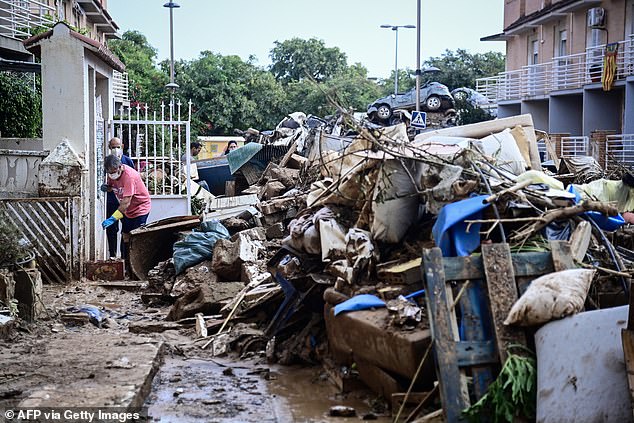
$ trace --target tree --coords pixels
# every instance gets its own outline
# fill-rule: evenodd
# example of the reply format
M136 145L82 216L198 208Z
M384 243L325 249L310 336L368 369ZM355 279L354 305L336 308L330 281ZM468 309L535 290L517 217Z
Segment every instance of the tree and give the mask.
M321 116L332 114L337 111L335 105L330 102L335 101L339 106L357 111L365 111L368 105L381 95L381 87L367 78L367 69L357 62L356 64L341 70L326 81L322 82L307 80L292 82L284 86L288 94L291 111L302 111L306 113Z
M505 65L505 57L502 53L492 52L471 54L461 48L454 52L450 50L446 50L440 57L432 57L424 62L424 66L437 66L441 71L433 76L435 80L446 85L451 89L463 87L475 88L477 78L492 76L504 71Z
M160 71L156 65L157 50L151 46L144 35L137 31L126 31L120 40L113 40L109 41L108 46L121 60L125 64L129 79L130 87L130 95L133 102L146 103L150 105L154 108L157 108L165 97L165 91L164 87L169 80L166 73Z
M0 72L0 132L3 137L8 137L27 138L41 136L42 124L41 96L39 87L33 87L33 82L25 80L20 74L5 72Z
M237 56L224 56L208 51L203 51L199 58L190 62L179 62L176 81L181 87L178 94L182 99L191 99L194 105L192 120L193 131L201 135L224 134L230 133L236 128L247 129L248 127L263 128L274 127L286 113L286 99L284 90L271 74L253 65L251 60L245 63Z
M398 74L398 89L399 93L403 93L415 88L416 79L415 78L415 71L408 68L406 69L399 69ZM387 79L382 79L378 82L381 89L382 96L386 96L394 93L394 71L391 71L390 77Z
M298 38L294 38L282 42L276 41L273 48L270 52L272 63L270 70L277 80L287 83L294 81L302 81L308 76L316 81L320 82L332 77L347 66L347 59L345 54L336 47L329 48L325 46L324 41L313 38L306 40Z

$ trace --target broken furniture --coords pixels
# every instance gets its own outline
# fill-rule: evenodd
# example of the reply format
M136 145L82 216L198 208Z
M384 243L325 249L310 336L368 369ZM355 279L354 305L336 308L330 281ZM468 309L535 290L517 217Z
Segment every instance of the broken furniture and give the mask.
M502 324L518 297L518 290L515 278L533 277L573 267L569 243L560 241L551 241L552 252L528 252L511 254L508 244L483 244L481 256L473 255L465 257L443 257L440 248L424 249L421 269L426 287L430 324L433 337L434 353L443 409L448 422L460 421L462 412L471 405L467 383L466 370L473 376L473 392L476 400L481 398L494 378L494 368L506 361L509 345L526 345L524 331ZM456 311L461 311L461 331Z

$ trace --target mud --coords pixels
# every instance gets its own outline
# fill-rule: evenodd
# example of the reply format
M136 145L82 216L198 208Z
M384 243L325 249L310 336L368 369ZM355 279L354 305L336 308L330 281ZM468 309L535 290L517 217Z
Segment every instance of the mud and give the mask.
M343 395L326 377L322 367L309 367L268 365L263 353L251 353L248 359L211 357L209 350L202 350L192 326L157 333L137 335L127 332L130 322L163 321L169 309L148 307L141 302L139 293L102 287L85 282L64 286L45 285L42 298L47 307L44 317L35 324L21 324L21 328L9 341L0 344L0 408L26 404L37 405L51 400L62 401L69 406L138 405L145 401L151 421L172 422L346 422L358 421L364 416L386 422L391 420L381 413L384 403L366 389ZM101 329L83 319L62 319L68 308L85 304L102 307L107 316ZM353 407L358 416L349 418L329 417L330 406L343 405Z

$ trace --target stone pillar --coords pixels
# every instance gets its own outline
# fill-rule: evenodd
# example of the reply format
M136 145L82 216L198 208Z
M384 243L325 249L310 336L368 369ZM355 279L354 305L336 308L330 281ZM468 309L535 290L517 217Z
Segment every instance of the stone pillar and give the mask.
M82 262L98 260L105 258L105 233L100 225L105 216L105 195L98 190L104 179L101 164L105 156L105 123L112 118L112 84L113 66L122 71L124 66L100 43L72 31L66 24L58 23L50 33L27 43L33 51L40 52L42 63L42 90L43 136L44 149L52 151L51 156L44 160L40 195L80 196L81 202L74 218L78 219ZM72 157L71 166L59 165L60 156ZM98 123L98 111L102 114ZM71 181L72 185L62 188Z

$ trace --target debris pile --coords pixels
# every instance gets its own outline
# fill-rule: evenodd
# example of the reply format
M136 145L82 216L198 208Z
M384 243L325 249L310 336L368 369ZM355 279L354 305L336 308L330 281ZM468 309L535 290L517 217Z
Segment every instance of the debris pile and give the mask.
M437 391L449 422L484 396L507 358L534 357L532 336L537 326L590 309L600 309L626 303L634 255L621 247L634 239L616 230L631 220L627 213L634 211L629 179L609 181L588 162L555 159L557 173L542 170L535 131L529 115L419 133L412 140L406 124L382 127L348 118L333 123L293 113L270 134L247 130L253 142L228 154L229 167L244 179L236 196L209 200L200 226L174 244L173 259L161 262L147 274L151 291L175 298L168 318L174 320L197 316L222 315L209 320L200 335L208 338L203 347L218 355L233 349L243 356L263 352L269 360L282 363L334 361L343 366L355 365L361 379L386 398L401 392L426 392L415 413L430 405ZM480 405L467 413L471 416L498 416L499 411ZM511 417L533 408L514 403ZM435 370L430 350L433 345L436 358ZM448 402L452 395L460 396L458 402ZM478 343L478 353L467 354ZM532 402L528 393L520 397Z

